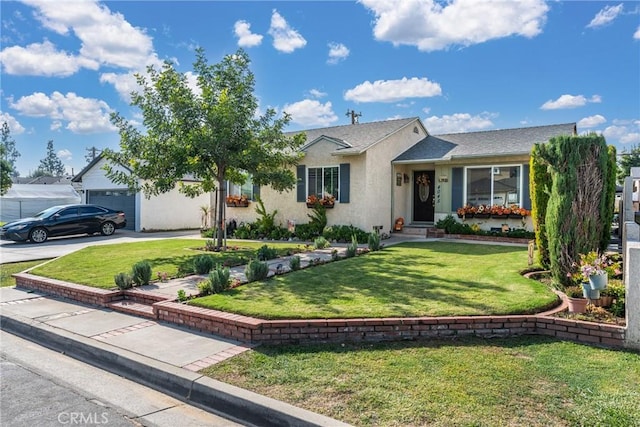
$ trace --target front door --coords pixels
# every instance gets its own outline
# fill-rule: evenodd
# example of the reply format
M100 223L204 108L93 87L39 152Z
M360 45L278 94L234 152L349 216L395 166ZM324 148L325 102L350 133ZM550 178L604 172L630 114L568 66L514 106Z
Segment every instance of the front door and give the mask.
M433 171L423 170L425 171L414 171L413 178L413 222L434 222L434 186L435 172Z

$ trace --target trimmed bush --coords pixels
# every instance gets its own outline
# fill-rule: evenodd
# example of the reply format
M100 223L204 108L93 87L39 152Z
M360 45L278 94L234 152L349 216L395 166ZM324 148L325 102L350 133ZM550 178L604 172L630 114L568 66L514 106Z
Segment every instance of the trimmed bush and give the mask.
M530 155L530 172L529 176L530 192L532 207L531 215L535 233L538 261L543 268L550 269L550 263L548 243L545 220L551 187L551 174L548 172L546 164L540 156L540 144L535 144Z
M216 268L211 271L209 275L209 280L211 287L212 293L219 293L229 288L231 282L230 277L230 269L217 265Z
M116 284L118 288L122 290L129 289L133 286L133 280L130 274L125 272L121 272L114 276L115 285Z
M368 243L368 247L370 251L376 251L380 250L380 235L376 233L371 233L369 234Z
M292 256L289 261L289 266L292 271L295 271L300 269L301 267L301 260L300 256L296 255L294 256Z
M256 253L257 259L261 261L265 261L277 258L278 256L277 250L275 248L271 248L266 245L264 245L258 249Z
M212 256L206 254L202 254L195 257L193 261L194 272L197 274L207 274L211 271L215 264L214 259Z
M144 285L148 285L151 279L152 275L152 269L151 264L147 261L141 261L133 265L132 272L132 279L135 284L139 286Z
M314 249L323 249L329 247L330 245L329 241L322 236L318 237L314 240Z
M213 293L213 289L210 280L202 280L204 281L200 281L197 285L199 291L199 295L201 296L205 296L210 295Z
M249 282L266 279L269 271L267 262L263 262L256 259L251 259L245 268L245 275Z
M358 245L358 241L356 236L355 233L352 237L352 242L347 246L346 251L346 257L348 258L355 257L357 254Z

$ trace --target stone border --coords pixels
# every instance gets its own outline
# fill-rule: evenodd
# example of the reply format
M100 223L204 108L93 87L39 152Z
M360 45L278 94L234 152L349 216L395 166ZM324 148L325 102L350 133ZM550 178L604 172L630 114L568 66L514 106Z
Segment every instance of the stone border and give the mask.
M149 291L134 290L118 291L108 291L23 273L14 274L17 286L32 289L94 305L115 308L111 303L127 299L152 305L154 319L188 327L195 330L214 334L252 344L291 344L329 342L376 342L476 336L487 338L523 335L545 335L592 345L620 348L624 348L625 327L556 317L552 315L567 309L566 297L559 293L562 303L554 309L534 315L385 318L287 320L265 320L179 303Z

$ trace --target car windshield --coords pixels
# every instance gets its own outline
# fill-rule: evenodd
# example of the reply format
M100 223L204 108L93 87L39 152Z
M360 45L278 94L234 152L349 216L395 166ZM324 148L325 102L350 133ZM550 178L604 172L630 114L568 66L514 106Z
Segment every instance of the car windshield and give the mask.
M55 206L44 210L34 215L35 218L47 218L54 214L60 210L60 206Z

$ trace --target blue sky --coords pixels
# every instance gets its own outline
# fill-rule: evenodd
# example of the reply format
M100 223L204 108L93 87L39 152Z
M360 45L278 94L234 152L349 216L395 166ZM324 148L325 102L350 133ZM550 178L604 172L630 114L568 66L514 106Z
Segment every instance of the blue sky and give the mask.
M144 72L146 65L172 60L181 72L191 72L195 47L203 47L211 64L242 47L250 56L261 111L269 107L290 113L293 119L287 131L348 124L347 110L361 112L360 122L419 116L431 134L462 132L576 122L579 132L597 131L620 150L640 144L640 2L507 0L448 0L274 1L126 1L4 0L0 3L2 26L0 56L1 74L0 121L8 123L20 155L16 166L23 176L36 169L45 154L49 139L70 172L79 172L86 164L86 148L118 148L119 137L108 117L115 110L130 120L140 123L140 112L129 106L129 94L136 89L133 73Z

